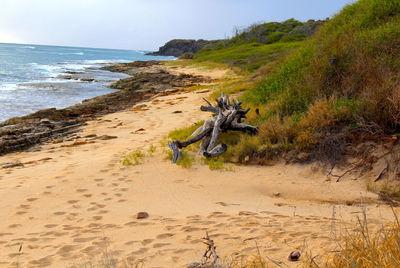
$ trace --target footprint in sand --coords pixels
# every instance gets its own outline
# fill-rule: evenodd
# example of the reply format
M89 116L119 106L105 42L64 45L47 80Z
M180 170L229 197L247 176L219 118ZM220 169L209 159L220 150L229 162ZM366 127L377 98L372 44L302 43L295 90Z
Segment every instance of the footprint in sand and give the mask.
M22 226L21 224L12 224L7 227L11 229L16 228Z
M22 215L28 213L25 211L18 211L17 210L16 215Z
M170 233L163 233L165 234L160 234L155 238L160 239L164 239L169 238L175 235L176 234Z
M100 216L93 216L92 218L97 221L102 219L104 217Z
M164 247L172 244L170 243L155 243L154 245L153 243L153 248L157 248Z
M18 206L18 208L23 209L29 209L32 207L30 205L26 204L20 204L22 205Z
M147 252L148 250L148 248L141 248L141 249L131 252L132 257L133 256L142 254Z
M54 212L53 215L61 216L62 215L66 214L66 212L61 211L59 212Z
M26 199L28 202L32 202L38 200L38 198L30 198Z
M76 191L80 193L88 191L88 189L77 189Z
M77 237L79 238L75 238L74 237L73 242L80 243L84 243L97 239L97 237L85 237L87 238Z
M135 241L127 241L129 242L125 242L124 245L129 246L131 246L135 243L137 242Z
M179 227L181 225L177 225L175 226L165 226L164 229L168 231L170 231Z
M110 212L107 210L101 210L97 213L100 214L106 214Z
M46 228L53 228L59 226L56 224L48 224L43 226Z
M183 226L185 227L181 228L182 231L187 232L192 232L202 230L202 229L195 227L187 226Z
M73 251L74 251L79 248L78 247L74 245L67 245L60 247L56 254L57 255L59 255L63 257L67 257L71 255Z
M152 239L145 239L141 241L142 245L145 246L152 243L154 240Z
M33 260L28 263L30 265L28 266L41 267L49 266L51 265L53 261L52 259L52 255L49 255L49 256L41 258L37 260Z

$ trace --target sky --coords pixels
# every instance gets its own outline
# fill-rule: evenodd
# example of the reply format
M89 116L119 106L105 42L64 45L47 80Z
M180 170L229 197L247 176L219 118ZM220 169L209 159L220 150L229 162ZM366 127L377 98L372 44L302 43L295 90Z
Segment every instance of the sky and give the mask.
M338 12L347 4L355 0L0 0L0 43L18 43L109 48L150 50L156 50L167 41L177 38L182 39L220 39L232 36L234 27L242 28L257 22L282 21L293 18L303 21L310 19L324 19L332 16Z

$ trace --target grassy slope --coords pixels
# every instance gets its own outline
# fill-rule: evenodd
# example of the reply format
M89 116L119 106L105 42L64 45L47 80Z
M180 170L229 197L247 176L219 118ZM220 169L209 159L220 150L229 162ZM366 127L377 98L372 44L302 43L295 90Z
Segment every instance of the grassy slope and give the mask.
M390 97L398 94L398 76L400 69L400 27L398 27L400 20L400 0L362 0L345 8L342 12L321 28L319 34L304 44L297 52L290 56L274 75L270 76L259 86L251 90L247 95L247 99L254 103L267 105L273 102L280 102L272 113L278 113L281 117L306 112L317 102L325 98L336 98L333 104L337 106L346 106L366 120L377 124L385 131L390 132L399 131L399 118L395 117L396 103ZM335 61L331 65L331 60ZM368 111L364 108L369 107ZM347 118L353 120L356 118Z
M221 64L240 67L242 76L252 71L265 69L263 81L254 86L251 82L244 87L246 104L254 108L259 108L262 115L256 117L254 113L249 113L249 122L259 125L260 133L256 138L244 136L229 144L228 160L243 162L243 159L254 159L254 163L263 163L279 153L291 151L313 153L317 152L320 158L334 162L342 156L350 133L353 137L361 133L371 133L377 137L384 135L397 135L400 131L400 26L400 0L361 0L353 4L346 6L340 13L323 25L315 36L303 42L280 42L272 44L246 43L218 49L207 49L197 53L192 63L201 64ZM240 88L228 83L229 88L222 84L219 90L235 93L239 91L231 88ZM284 57L283 54L296 50ZM247 79L242 77L241 82Z
M246 93L246 101L262 108L262 117L255 120L260 126L260 144L271 144L273 148L293 149L309 151L326 146L322 140L329 136L335 141L337 134L345 129L355 132L365 132L377 134L392 134L400 132L400 56L400 0L360 0L354 4L347 6L336 16L322 27L317 35L304 43L297 51L288 56L280 66L261 83ZM341 151L327 152L326 157L335 159L341 155ZM261 157L265 155L265 148L255 150L252 154Z
M203 62L208 61L226 64L232 67L237 67L244 71L250 72L254 72L262 66L273 61L289 52L293 49L297 48L303 43L298 41L296 42L281 42L272 44L250 43L231 46L231 47L215 49L204 49L195 54L195 62Z

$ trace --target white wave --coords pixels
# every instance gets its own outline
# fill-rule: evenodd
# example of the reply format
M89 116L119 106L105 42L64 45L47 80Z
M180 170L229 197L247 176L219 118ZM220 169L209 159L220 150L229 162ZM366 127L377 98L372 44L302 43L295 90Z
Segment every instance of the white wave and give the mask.
M86 64L95 65L104 64L121 63L126 63L131 61L124 59L118 59L114 60L108 59L110 60L88 60L82 61Z
M83 71L88 67L90 67L91 66L87 64L77 63L59 63L59 67L65 71L65 70L70 71Z
M75 53L71 53L71 54L78 55L84 55L84 52L79 52Z
M30 46L23 46L22 48L32 49L36 49L36 47Z
M0 85L0 91L15 91L18 87L18 85L16 84L2 84L4 85Z
M37 69L45 70L51 72L56 71L54 70L59 70L60 68L60 67L52 65L38 64L36 65L35 65Z

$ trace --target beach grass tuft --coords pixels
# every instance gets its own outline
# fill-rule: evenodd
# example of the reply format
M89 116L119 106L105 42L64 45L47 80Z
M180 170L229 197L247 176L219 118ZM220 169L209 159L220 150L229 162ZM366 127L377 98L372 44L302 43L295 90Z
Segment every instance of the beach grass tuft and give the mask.
M145 154L140 150L136 150L136 151L131 153L126 156L125 157L122 161L122 165L125 166L138 165L142 163L143 163L143 158L144 160Z

